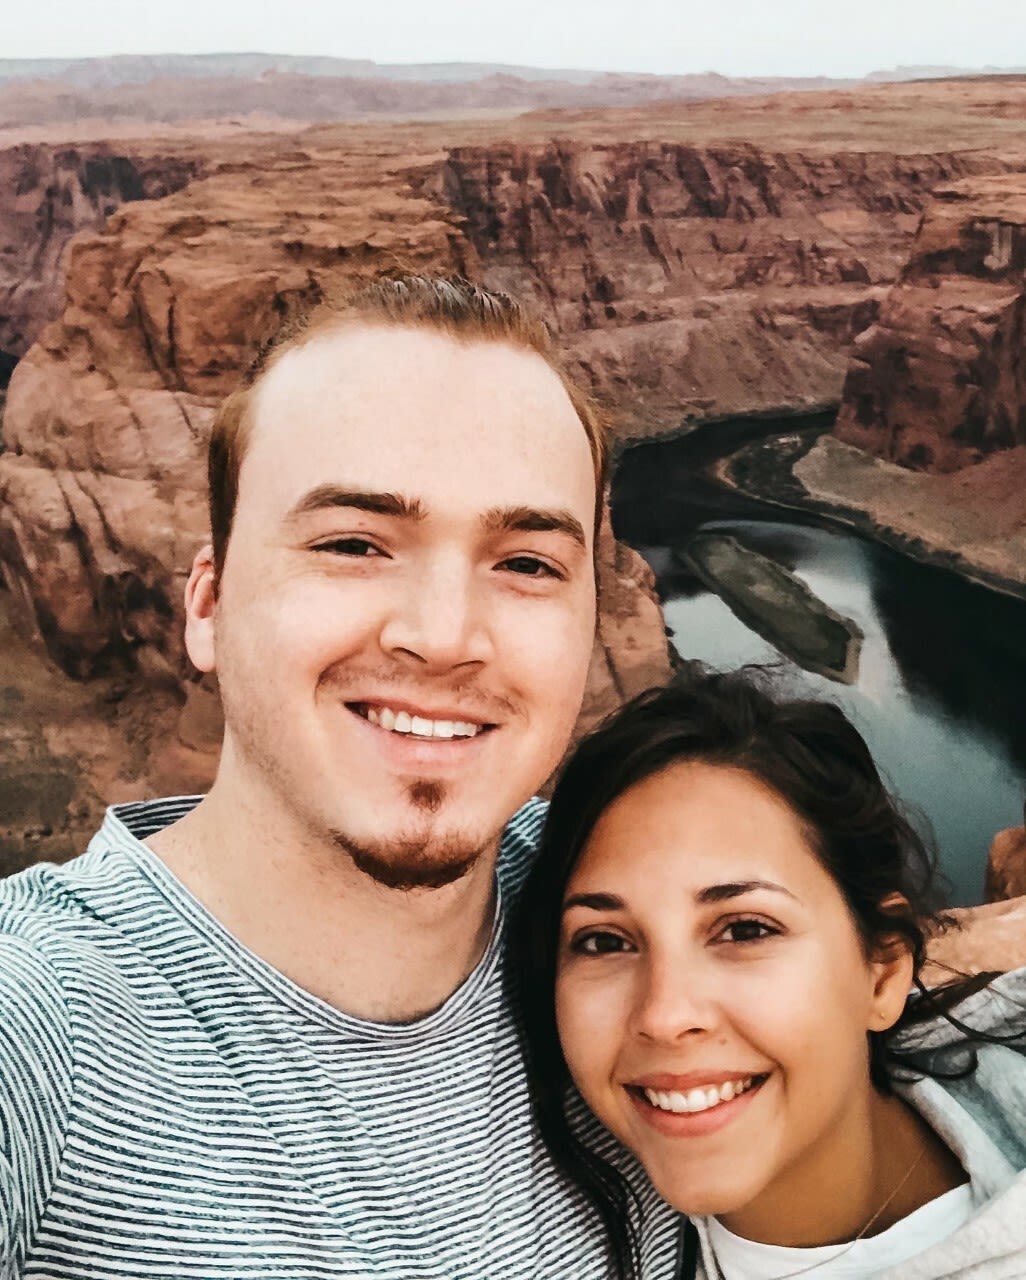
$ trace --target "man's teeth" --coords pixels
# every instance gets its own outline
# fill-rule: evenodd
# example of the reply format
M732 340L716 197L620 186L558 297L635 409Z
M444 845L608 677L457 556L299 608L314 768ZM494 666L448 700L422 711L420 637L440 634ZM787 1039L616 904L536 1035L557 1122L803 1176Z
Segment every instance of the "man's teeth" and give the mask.
M685 1092L667 1091L658 1091L646 1088L643 1091L650 1104L661 1110L682 1114L691 1114L707 1110L724 1102L729 1101L750 1089L753 1083L753 1077L732 1081L728 1081L720 1085L694 1088Z
M474 737L483 730L483 726L475 723L447 720L432 720L418 716L412 716L404 711L393 712L389 707L375 707L371 706L366 708L366 717L372 723L386 730L423 737L431 737L441 739L450 739L456 737L467 738Z

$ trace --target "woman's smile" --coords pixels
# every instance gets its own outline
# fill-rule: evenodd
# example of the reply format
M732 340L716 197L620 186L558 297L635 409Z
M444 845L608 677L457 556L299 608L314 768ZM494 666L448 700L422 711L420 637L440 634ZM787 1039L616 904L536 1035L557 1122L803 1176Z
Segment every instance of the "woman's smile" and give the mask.
M696 1085L690 1088L659 1088L635 1084L624 1085L625 1091L643 1121L659 1133L670 1138L696 1138L718 1133L746 1113L759 1091L770 1078L770 1072L746 1076L732 1076L719 1084Z

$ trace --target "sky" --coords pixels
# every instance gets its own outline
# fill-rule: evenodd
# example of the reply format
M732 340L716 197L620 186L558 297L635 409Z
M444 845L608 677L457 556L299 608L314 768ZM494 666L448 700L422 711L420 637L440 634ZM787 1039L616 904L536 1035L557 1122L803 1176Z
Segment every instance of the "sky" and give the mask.
M855 76L900 65L1026 66L1026 0L758 0L354 0L101 0L31 0L8 4L0 33L0 57L65 57L136 53L253 51L366 58L381 62L483 61L542 66L683 74L713 70L728 75Z

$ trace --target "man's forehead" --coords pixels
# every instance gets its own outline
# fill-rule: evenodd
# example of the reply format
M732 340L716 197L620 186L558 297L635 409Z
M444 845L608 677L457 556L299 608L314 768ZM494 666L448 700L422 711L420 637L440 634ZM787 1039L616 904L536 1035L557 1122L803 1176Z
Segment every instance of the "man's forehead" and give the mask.
M257 388L250 435L240 474L240 504L245 507L256 495L265 513L285 513L308 492L324 485L402 495L431 511L474 512L519 506L571 510L583 524L589 521L595 497L594 466L585 430L560 379L538 355L495 342L466 344L435 333L413 330L374 330L363 328L323 334L284 356Z
M327 332L286 353L254 387L247 453L269 451L275 466L296 452L337 462L342 455L371 459L383 467L392 459L407 471L410 465L426 465L438 450L473 455L483 464L515 466L518 458L534 468L557 473L584 464L591 469L590 449L584 427L558 374L538 354L495 341L463 342L428 330L373 328L362 326Z
M422 403L425 394L443 392L450 403L486 396L507 415L524 405L576 420L576 413L560 377L538 353L503 340L481 338L464 340L433 329L347 323L321 331L279 357L254 389L254 418L261 428L272 423L290 403L303 400L324 408L325 397L340 419L352 418L362 406L389 403L412 409L436 407Z

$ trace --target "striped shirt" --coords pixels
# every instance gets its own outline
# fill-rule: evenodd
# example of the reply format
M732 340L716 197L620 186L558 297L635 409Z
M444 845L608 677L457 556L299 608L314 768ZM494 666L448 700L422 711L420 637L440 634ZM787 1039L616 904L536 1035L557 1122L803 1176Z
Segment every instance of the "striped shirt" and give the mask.
M498 866L499 906L491 944L473 973L438 1010L412 1024L380 1025L348 1016L301 989L238 943L190 894L141 841L188 810L194 798L114 808L85 854L64 866L40 865L0 882L0 1280L156 1280L287 1280L374 1276L397 1280L503 1280L523 1277L598 1280L609 1272L600 1231L578 1196L560 1181L532 1126L527 1085L501 974L505 912L535 851L545 806L531 801L505 830ZM677 1231L670 1213L646 1190L645 1280L670 1280Z

